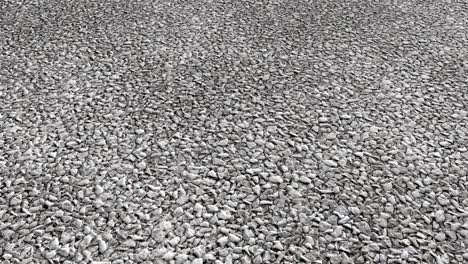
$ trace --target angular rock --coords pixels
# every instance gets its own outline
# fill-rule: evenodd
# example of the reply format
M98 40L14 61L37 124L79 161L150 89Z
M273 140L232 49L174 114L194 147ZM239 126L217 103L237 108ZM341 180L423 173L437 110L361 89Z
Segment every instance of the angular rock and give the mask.
M270 182L278 184L281 184L283 181L282 177L278 176L271 176L269 179Z
M331 160L324 160L323 162L326 166L331 167L337 167L338 165L335 161Z

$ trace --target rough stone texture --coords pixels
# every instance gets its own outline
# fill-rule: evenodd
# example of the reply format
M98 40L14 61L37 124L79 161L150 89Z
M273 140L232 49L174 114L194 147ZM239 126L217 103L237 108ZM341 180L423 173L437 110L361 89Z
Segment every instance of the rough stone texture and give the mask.
M115 263L354 263L462 263L468 261L468 203L467 180L468 160L467 3L462 1L343 1L339 0L297 1L236 1L70 0L0 1L0 263L87 263L106 260Z

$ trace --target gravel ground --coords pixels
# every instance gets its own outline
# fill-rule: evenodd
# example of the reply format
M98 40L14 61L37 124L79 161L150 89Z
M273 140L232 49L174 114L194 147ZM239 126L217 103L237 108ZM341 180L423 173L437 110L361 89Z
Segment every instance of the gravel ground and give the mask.
M335 0L257 1L47 0L26 1L0 0L0 263L89 263L96 260L116 263L430 263L468 263L468 78L468 3L452 1L347 1Z

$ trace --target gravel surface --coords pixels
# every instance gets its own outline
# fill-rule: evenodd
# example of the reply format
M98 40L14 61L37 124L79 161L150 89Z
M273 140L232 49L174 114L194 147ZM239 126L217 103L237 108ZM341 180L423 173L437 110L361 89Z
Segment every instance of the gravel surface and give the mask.
M0 263L88 263L105 260L114 263L335 263L468 263L468 78L468 3L464 1L406 1L277 0L195 1L155 0L3 0L0 5Z

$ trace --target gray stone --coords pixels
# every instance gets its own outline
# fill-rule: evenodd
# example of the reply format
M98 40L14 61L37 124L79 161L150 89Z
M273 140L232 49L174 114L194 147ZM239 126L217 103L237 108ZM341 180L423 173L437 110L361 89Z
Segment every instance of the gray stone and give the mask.
M218 142L219 147L220 146L227 146L229 142L228 139L224 139Z
M273 183L280 184L284 181L283 180L280 176L271 176L269 179L269 181Z
M232 216L230 212L225 210L223 210L218 213L218 218L222 220L227 220L231 218Z
M446 236L445 233L440 232L436 234L434 238L438 241L444 241L446 240Z
M443 206L445 206L449 204L450 204L450 200L446 198L447 197L443 194L441 194L438 198L439 203Z
M241 241L242 240L241 237L235 234L229 234L228 237L230 241L237 243Z
M436 221L440 223L445 221L446 218L445 217L444 210L440 209L441 210L437 210L435 213L435 217L434 215Z
M177 254L177 257L176 255L175 260L176 264L182 264L186 262L189 258L189 255L183 253L181 254Z
M204 262L202 258L197 258L193 260L192 263L193 264L203 264Z
M174 259L174 258L176 255L177 254L171 251L169 251L165 253L162 257L165 261L169 261L173 259Z
M107 243L104 240L100 239L99 238L98 243L100 253L105 253L103 252L107 251L108 247Z
M142 161L140 162L135 166L139 169L142 170L146 169L147 165L145 161Z
M333 167L337 167L338 165L335 161L331 160L324 160L323 162L326 166Z
M95 191L94 189L96 195L100 195L103 194L104 190L102 186L98 185L96 185L95 187Z
M222 246L224 246L229 240L230 239L226 236L224 236L220 237L217 241L217 243L221 245Z
M136 247L136 242L134 240L130 239L127 240L122 243L123 246L127 247L132 248Z

